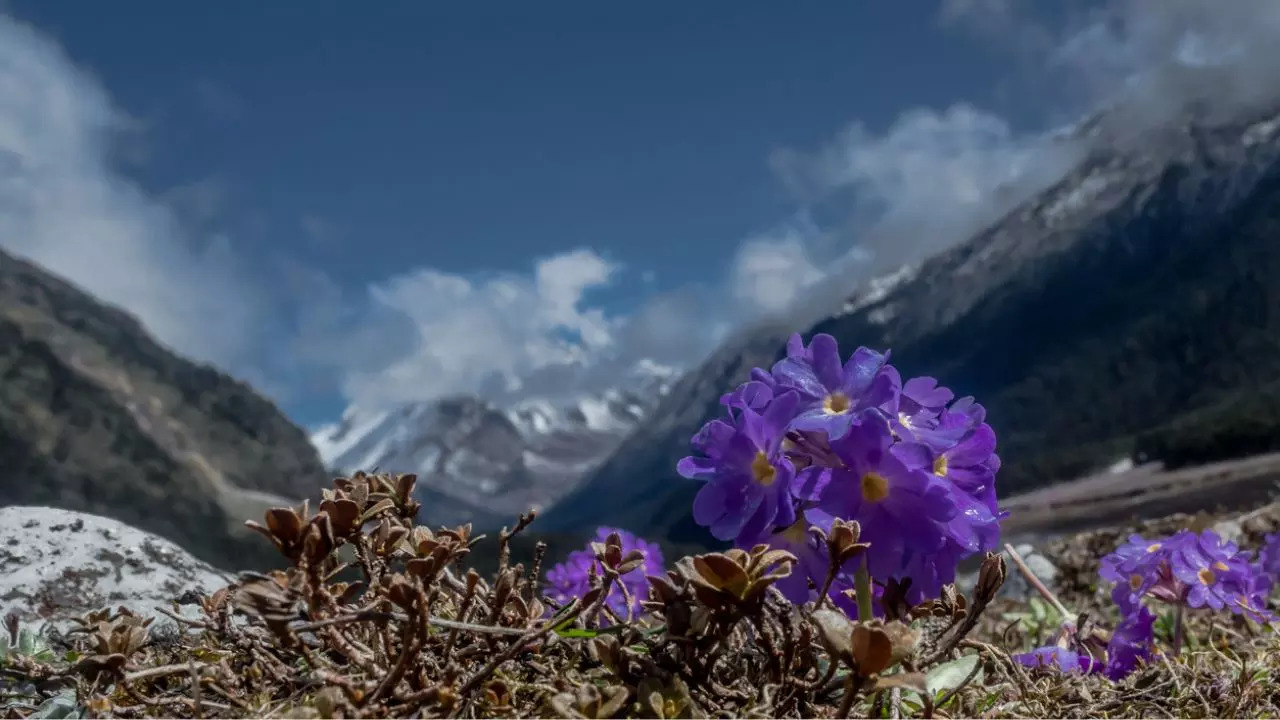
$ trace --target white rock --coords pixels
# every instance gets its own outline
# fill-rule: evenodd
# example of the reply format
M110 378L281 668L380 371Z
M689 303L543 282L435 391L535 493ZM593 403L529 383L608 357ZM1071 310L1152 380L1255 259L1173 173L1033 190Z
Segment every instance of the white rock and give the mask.
M1048 587L1052 589L1060 571L1047 557L1038 553L1032 545L1024 543L1014 547L1030 571ZM1004 597L1026 598L1038 594L1016 566L1009 554L1005 551L1007 573L1005 582L999 594ZM957 575L957 587L963 592L969 592L977 580L978 572L970 572Z
M165 617L154 610L155 606L172 607L172 602L190 591L206 595L227 585L234 579L199 560L171 542L112 519L55 508L17 506L0 508L0 614L14 612L25 625L48 622L62 631L74 626L69 619L94 610L123 606L140 615L157 617L157 626Z
M1244 531L1240 521L1233 519L1229 519L1217 523L1211 528L1225 541L1234 542L1238 544L1244 540Z

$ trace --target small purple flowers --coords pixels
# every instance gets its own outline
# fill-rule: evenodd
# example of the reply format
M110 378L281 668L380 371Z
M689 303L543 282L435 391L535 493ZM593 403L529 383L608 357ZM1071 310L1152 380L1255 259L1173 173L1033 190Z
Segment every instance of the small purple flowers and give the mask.
M648 590L647 575L661 576L665 571L662 553L658 545L646 541L625 530L607 527L599 527L594 541L604 543L611 533L617 532L621 540L621 548L624 556L633 550L644 552L645 560L641 566L622 575L620 579L631 599L633 612L640 610L640 602L647 598ZM557 603L568 603L571 599L580 597L590 589L593 570L596 577L604 575L592 549L588 548L571 552L566 560L547 571L548 596ZM605 602L615 614L622 618L627 617L627 605L623 591L613 586Z
M1124 614L1135 613L1144 597L1190 608L1226 609L1259 622L1270 622L1274 619L1265 609L1265 595L1270 589L1270 579L1260 566L1249 561L1247 552L1243 552L1233 543L1224 541L1210 529L1198 534L1184 529L1171 537L1152 541L1133 535L1125 545L1101 559L1100 577L1115 583L1112 598Z
M1154 632L1155 614L1141 606L1137 611L1127 617L1117 626L1105 648L1098 642L1084 642L1079 644L1073 626L1063 626L1056 644L1013 655L1012 659L1027 667L1057 670L1061 672L1102 673L1115 682L1124 678L1149 659L1154 651Z
M984 421L985 411L969 397L954 401L954 393L929 377L902 380L886 354L859 347L843 362L835 338L819 333L806 345L798 334L787 343L787 355L769 370L753 369L749 380L720 399L726 415L706 424L691 441L698 454L681 460L677 468L683 476L704 481L692 507L694 519L714 536L746 549L761 541L792 550L802 561L783 591L796 602L812 599L826 577L809 548L807 522L828 530L834 519L857 520L871 549L867 555L868 570L877 581L912 578L909 600L920 601L954 580L956 565L964 556L998 547L999 517L994 484L1000 461L995 453L996 435Z

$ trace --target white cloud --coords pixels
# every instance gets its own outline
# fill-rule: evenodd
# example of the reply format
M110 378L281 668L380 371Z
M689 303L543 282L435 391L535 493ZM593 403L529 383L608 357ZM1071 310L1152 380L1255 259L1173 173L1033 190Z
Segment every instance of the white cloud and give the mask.
M735 299L748 305L750 314L771 316L789 310L804 292L823 277L823 272L810 260L809 251L797 231L786 229L777 236L757 236L746 241L739 249L734 259L730 272L731 291Z
M366 409L466 392L517 392L527 376L553 366L586 364L590 358L607 350L613 340L614 326L600 309L583 307L584 293L607 284L618 268L590 250L582 249L538 260L530 276L505 274L484 278L471 278L424 268L375 285L369 291L376 304L409 320L412 337L411 347L387 366L354 373L346 379L345 393L359 408Z
M251 274L226 238L215 235L191 236L168 205L117 174L110 166L111 139L128 122L94 80L74 67L56 44L12 19L0 15L0 245L50 269L101 298L132 311L161 341L183 353L231 368L248 368L256 339L245 331L260 320L263 297L255 285L244 280Z
M1056 113L1077 116L1106 107L1111 108L1108 138L1112 141L1143 137L1148 130L1195 105L1202 114L1230 116L1280 101L1280 88L1273 80L1280 71L1280 4L1271 0L1115 0L1096 7L1065 4L1060 10L1066 19L1052 27L1034 13L1044 7L1028 0L944 0L938 18L945 24L964 27L977 34L989 48L1012 51L1024 89Z
M798 268L791 274L805 285L788 294L776 288L761 286L761 291L793 306L799 325L831 311L869 278L921 260L968 238L1030 196L1062 177L1080 159L1082 148L1043 132L1016 133L1001 116L961 103L941 112L920 108L904 113L880 135L855 122L825 147L811 153L787 150L776 152L770 161L782 181L805 207L823 209L837 218L819 231L785 234L772 243L749 242L742 250L763 266L765 257L780 265L786 257Z

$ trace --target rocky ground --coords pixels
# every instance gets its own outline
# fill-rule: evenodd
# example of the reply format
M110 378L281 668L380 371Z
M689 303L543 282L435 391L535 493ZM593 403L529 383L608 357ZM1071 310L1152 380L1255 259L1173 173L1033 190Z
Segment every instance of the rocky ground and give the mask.
M468 555L468 534L410 529L416 509L407 483L377 479L381 489L343 491L349 508L333 505L309 522L285 512L269 520L265 534L280 544L287 573L228 578L164 540L104 518L44 508L12 507L0 511L0 609L6 614L0 658L0 717L247 717L614 717L791 717L886 716L1091 717L1107 716L1260 717L1280 713L1280 691L1268 680L1280 671L1280 634L1228 614L1201 612L1187 616L1187 648L1176 657L1164 657L1122 681L1021 670L1008 654L1044 644L1062 621L1014 563L994 557L956 584L965 598L936 602L912 641L901 672L887 675L821 675L838 667L840 632L826 616L790 613L772 601L738 610L737 620L705 631L723 634L704 669L681 668L679 644L671 640L671 625L690 622L672 598L654 605L655 618L612 632L575 617L582 605L550 624L523 569L498 561L497 572L443 570ZM1280 527L1280 504L1269 504L1243 514L1183 514L1072 534L1015 551L1059 603L1107 628L1117 615L1097 577L1098 560L1133 531L1151 537L1210 526L1249 549ZM367 549L344 557L376 582L360 596L348 583L322 579L338 569L335 539ZM416 558L401 574L378 559L400 528L411 535ZM86 613L105 607L124 609L87 618L88 636L62 633ZM793 683L762 648L773 642L795 675ZM917 686L933 693L933 711L921 699ZM421 614L423 636L405 615ZM704 685L678 679L691 671ZM41 638L30 631L48 623Z

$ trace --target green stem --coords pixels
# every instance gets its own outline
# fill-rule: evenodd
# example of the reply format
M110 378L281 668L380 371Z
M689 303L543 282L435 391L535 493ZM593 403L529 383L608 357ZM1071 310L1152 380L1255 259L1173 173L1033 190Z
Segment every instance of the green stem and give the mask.
M873 600L871 580L867 567L867 560L864 553L861 564L855 574L855 584L858 613L860 622L869 622L873 617L873 611L872 604Z
M1176 606L1175 613L1172 644L1173 646L1173 655L1178 656L1180 652L1184 637L1183 616L1184 606L1182 602L1178 602Z

